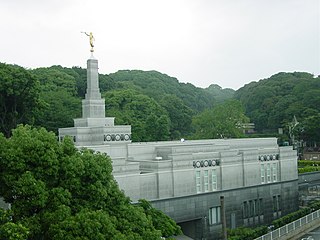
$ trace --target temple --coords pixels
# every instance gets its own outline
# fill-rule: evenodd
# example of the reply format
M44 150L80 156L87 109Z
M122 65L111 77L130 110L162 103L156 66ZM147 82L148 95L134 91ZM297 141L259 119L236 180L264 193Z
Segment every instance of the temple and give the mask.
M195 239L221 239L223 226L233 229L240 226L257 226L263 224L269 224L275 219L298 209L298 189L297 154L290 146L284 147L279 147L276 138L269 138L217 139L185 141L143 142L131 143L131 126L115 126L113 117L105 117L105 100L101 98L98 77L98 61L92 56L87 62L87 92L82 103L82 118L74 120L74 127L59 129L59 139L71 135L77 147L86 147L101 152L107 153L112 158L113 174L120 187L134 202L142 198L149 200L153 206L161 210L171 217L182 227L184 234ZM226 216L224 225L221 218L222 214Z

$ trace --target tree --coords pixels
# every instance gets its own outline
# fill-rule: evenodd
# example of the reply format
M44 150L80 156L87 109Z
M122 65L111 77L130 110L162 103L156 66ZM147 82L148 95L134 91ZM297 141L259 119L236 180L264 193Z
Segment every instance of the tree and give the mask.
M256 130L260 132L276 132L278 128L283 127L295 116L299 119L303 119L311 115L306 116L306 113L312 110L319 112L320 96L320 77L314 78L312 74L299 72L287 73L282 72L274 75L269 78L260 80L259 82L252 82L237 90L234 97L242 102L246 110L246 114L255 124Z
M10 137L11 133L11 129L15 128L17 124L24 123L33 123L34 113L35 109L39 106L39 83L35 77L28 71L23 68L16 65L11 65L0 63L0 130L6 137Z
M243 130L244 124L249 122L249 118L245 116L243 107L239 101L235 100L230 100L218 105L211 109L206 110L193 118L193 126L195 130L194 138L198 139L203 138L207 139L214 138L230 138L239 137L243 136Z
M142 208L131 204L130 200L119 188L111 173L112 169L110 158L106 154L96 153L87 149L77 150L70 139L66 138L61 142L57 142L55 134L46 131L44 128L36 129L29 126L20 126L13 131L12 137L7 139L0 135L0 194L6 202L11 204L10 224L1 222L0 229L17 229L17 233L28 235L28 239L110 239L135 239L139 240L160 239L162 231L166 229L156 230L151 218L147 217Z
M34 125L44 127L49 131L58 132L58 128L72 127L74 123L73 124L73 119L81 116L81 100L78 98L73 96L63 89L58 89L54 91L42 91L41 94L42 104L43 102L42 108L38 110L36 116L37 116L35 120Z
M132 125L132 141L154 141L167 140L169 137L169 133L170 121L166 111L154 100L152 98L129 89L130 90L120 90L107 92L104 96L106 100L106 115L114 117L117 124Z
M218 85L216 84L212 84L204 90L206 90L208 92L213 95L216 101L220 103L221 103L229 99L232 99L235 92L235 90L229 88L223 89Z
M185 137L190 134L191 130L191 127L193 111L188 107L185 105L181 99L174 95L166 95L161 99L160 104L168 113L170 120L170 138L173 140L180 139L181 137Z
M81 116L81 100L75 95L77 95L76 79L81 78L79 74L72 69L66 69L59 66L53 66L49 68L39 68L32 71L39 80L41 84L40 88L41 90L40 97L42 105L36 113L36 117L34 125L44 127L49 131L58 132L58 128L69 127L73 126L73 119Z
M0 209L0 239L7 240L25 240L28 236L29 233L27 228L23 226L20 224L16 224L12 222L11 214L12 214L10 210L5 210L1 208Z
M110 74L110 78L118 83L117 89L133 89L141 94L146 95L158 102L162 99L164 95L174 95L183 101L184 104L195 112L199 112L204 110L212 105L214 101L214 97L211 92L195 86L189 83L181 83L175 78L161 73L156 71L126 70L122 70L115 73Z
M150 203L144 199L140 199L139 202L139 206L143 209L145 214L151 219L153 224L156 229L161 231L162 232L162 236L167 237L178 235L182 234L181 228L170 218L162 212L152 207Z

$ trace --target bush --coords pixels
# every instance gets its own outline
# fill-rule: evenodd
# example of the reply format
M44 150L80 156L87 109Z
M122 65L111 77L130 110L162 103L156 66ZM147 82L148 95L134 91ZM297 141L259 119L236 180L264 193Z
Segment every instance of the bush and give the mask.
M265 226L259 226L261 227L251 228L241 227L234 229L228 229L228 239L231 240L249 240L257 238L262 235L266 234L268 232L268 228Z

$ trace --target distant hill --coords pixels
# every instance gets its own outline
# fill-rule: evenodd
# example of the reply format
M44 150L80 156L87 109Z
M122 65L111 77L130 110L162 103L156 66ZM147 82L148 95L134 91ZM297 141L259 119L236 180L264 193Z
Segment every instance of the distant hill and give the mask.
M246 110L246 114L255 125L257 130L261 131L271 129L276 130L277 128L287 126L287 124L291 122L294 116L301 122L313 116L317 116L320 112L320 78L318 77L314 78L313 74L302 72L297 72L289 73L281 72L274 75L269 78L247 84L235 92L235 98L240 100L243 103Z
M218 85L216 84L212 84L204 90L206 90L208 92L214 97L217 102L222 102L229 99L233 98L235 91L235 90L229 88L223 89Z
M201 88L195 86L189 83L181 83L175 78L159 72L155 71L127 70L122 70L115 73L108 75L115 81L117 88L132 88L156 100L156 101L160 101L163 96L168 94L170 95L174 95L181 99L184 103L184 104L190 108L195 112L200 112L207 108L210 108L214 103L216 101L214 95L207 91Z

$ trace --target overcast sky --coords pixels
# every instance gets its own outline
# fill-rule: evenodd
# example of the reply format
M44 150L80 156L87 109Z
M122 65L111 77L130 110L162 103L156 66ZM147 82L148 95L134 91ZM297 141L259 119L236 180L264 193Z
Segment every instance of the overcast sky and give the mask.
M199 87L207 87L211 84L217 84L224 88L238 89L247 83L269 77L278 72L304 71L315 74L320 74L320 0L148 0L0 0L0 62L14 63L27 68L48 67L53 65L86 67L86 59L90 56L89 38L80 31L93 32L95 39L95 56L99 61L99 73L108 74L124 69L155 70L176 78L181 82L189 82Z

